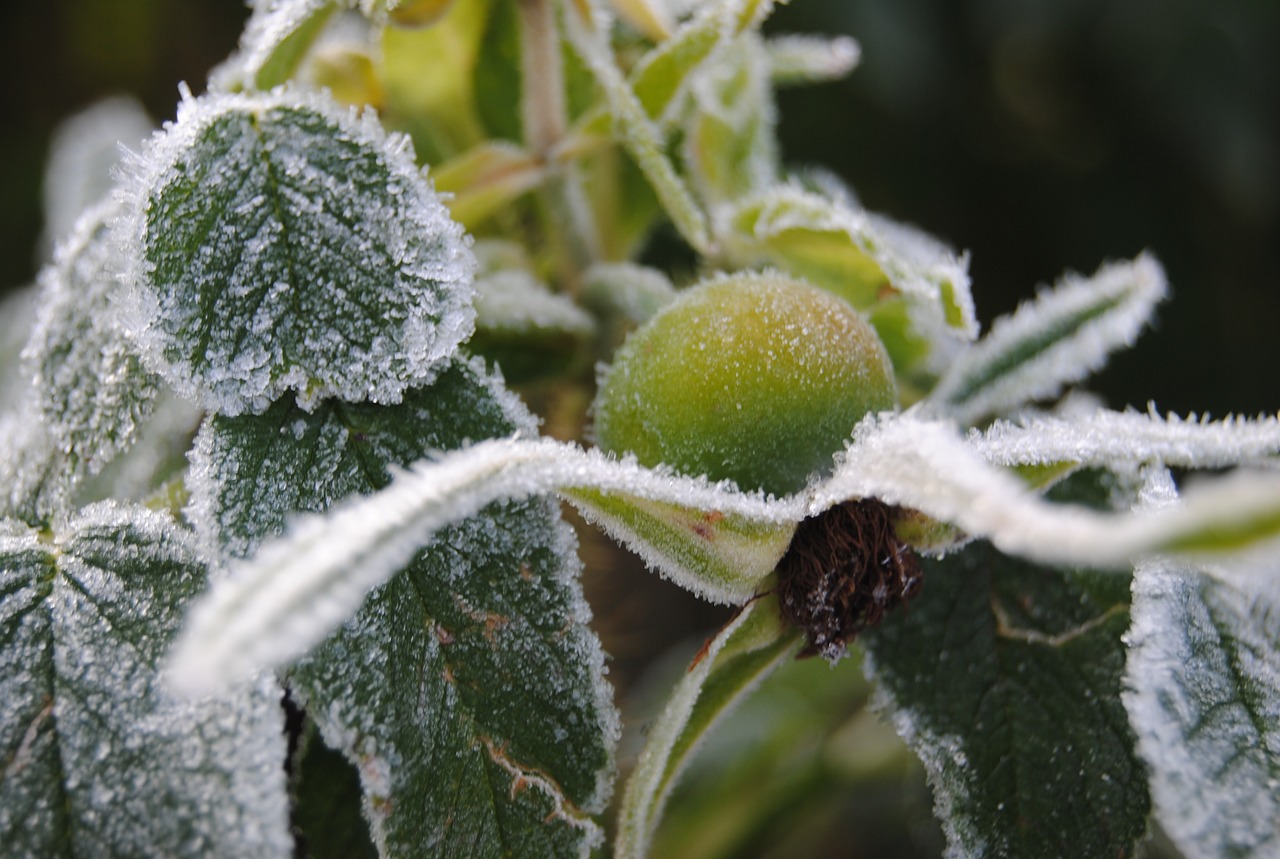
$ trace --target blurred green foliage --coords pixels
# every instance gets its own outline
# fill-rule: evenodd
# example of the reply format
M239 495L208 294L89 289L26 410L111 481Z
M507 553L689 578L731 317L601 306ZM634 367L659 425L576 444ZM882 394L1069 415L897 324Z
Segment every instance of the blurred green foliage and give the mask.
M1280 388L1273 322L1280 318L1280 130L1280 4L1266 0L890 0L795 0L775 13L770 30L848 32L863 44L863 64L843 83L783 91L780 137L789 163L822 164L849 180L869 207L917 224L971 252L980 318L990 320L1066 268L1092 272L1100 259L1129 257L1148 247L1166 264L1175 299L1160 312L1160 327L1137 350L1120 355L1096 385L1113 405L1156 403L1162 410L1276 411ZM59 120L106 94L137 93L158 121L172 117L181 79L200 92L207 69L231 51L247 10L238 0L52 0L46 3L5 3L0 11L0 111L5 115L0 150L0 290L29 282L36 272L41 172L49 137Z

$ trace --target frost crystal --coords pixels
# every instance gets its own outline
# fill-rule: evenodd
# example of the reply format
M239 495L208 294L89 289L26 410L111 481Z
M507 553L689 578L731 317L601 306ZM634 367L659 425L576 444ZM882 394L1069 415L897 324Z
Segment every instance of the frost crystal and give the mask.
M133 165L129 193L130 293L126 321L146 359L180 393L222 413L260 412L287 390L295 390L304 409L331 395L351 401L398 402L407 387L429 381L437 365L473 330L472 279L475 264L468 242L417 170L407 138L383 133L375 117L341 110L326 97L279 89L264 95L226 95L184 100L177 121L152 140Z

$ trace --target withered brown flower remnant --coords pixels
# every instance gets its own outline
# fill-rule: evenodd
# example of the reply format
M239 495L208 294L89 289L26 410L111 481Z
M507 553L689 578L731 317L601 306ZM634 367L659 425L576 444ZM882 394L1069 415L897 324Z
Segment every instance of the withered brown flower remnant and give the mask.
M893 525L897 509L873 498L844 502L800 523L790 546L777 568L779 603L784 617L804 631L808 640L801 657L820 655L833 662L845 655L848 643L865 629L880 622L884 614L917 594L922 586L922 573L917 556L896 538Z

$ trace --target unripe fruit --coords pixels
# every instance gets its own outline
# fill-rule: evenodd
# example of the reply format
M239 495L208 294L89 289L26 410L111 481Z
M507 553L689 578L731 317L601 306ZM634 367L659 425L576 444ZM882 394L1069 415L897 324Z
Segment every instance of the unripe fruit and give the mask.
M603 450L633 453L643 465L667 464L682 473L736 481L740 488L781 495L803 489L811 475L828 471L859 420L869 412L892 409L896 401L891 362L873 329L844 301L809 285L775 273L723 276L689 289L628 338L604 376L594 407L596 441Z

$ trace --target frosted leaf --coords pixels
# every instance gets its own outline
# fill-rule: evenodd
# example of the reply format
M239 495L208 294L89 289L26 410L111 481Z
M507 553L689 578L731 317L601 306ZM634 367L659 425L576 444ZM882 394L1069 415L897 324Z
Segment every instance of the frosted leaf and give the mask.
M583 367L596 327L595 320L567 296L555 293L525 270L505 270L479 278L476 283L476 333L468 343L468 349L495 363L511 383L516 384L539 377L562 376L576 366Z
M769 597L751 602L703 648L675 687L660 717L648 727L645 746L629 779L620 808L614 855L618 859L641 859L649 855L649 847L672 789L700 743L723 717L773 671L799 651L801 639L796 630L784 626L775 598Z
M846 76L856 68L861 58L861 47L857 41L847 36L827 37L789 34L770 38L766 43L768 54L770 75L775 86L784 86L837 80Z
M813 488L809 504L813 514L848 498L874 497L922 512L935 519L953 524L974 537L987 537L1004 552L1047 563L1122 568L1138 558L1159 553L1182 553L1198 557L1227 556L1241 552L1272 551L1280 537L1280 474L1244 471L1192 487L1180 503L1165 510L1106 515L1075 505L1052 504L1041 499L1012 474L987 463L960 439L951 424L903 416L864 420L830 480Z
M294 518L282 538L266 544L249 562L234 565L229 576L196 608L174 654L175 678L194 694L301 655L355 611L371 588L381 585L420 550L440 543L438 532L492 504L562 490L568 500L682 586L717 602L745 602L781 556L804 506L798 496L778 501L741 493L728 486L651 470L548 439L516 439L481 442L399 472L388 487L370 496L347 499L326 514ZM288 494L268 501L256 480L232 483L235 473L253 473L255 459L244 465L232 450L215 449L207 435L197 444L197 463L219 462L220 481L255 504L267 503L280 510L297 509ZM229 525L243 518L231 501L221 502L230 513L215 513L201 484L211 479L206 466L198 464L195 517L204 531L219 530L236 555L247 555L247 542ZM305 438L309 455L339 456L339 441L312 433ZM738 549L723 554L716 544L725 539ZM347 494L335 489L328 502Z
M131 96L120 95L104 99L62 122L54 133L45 170L43 195L44 215L44 244L51 249L66 237L87 208L102 201L113 188L113 175L121 161L122 147L136 148L152 133L154 125L141 103Z
M16 408L30 396L31 380L22 363L19 355L30 336L39 308L39 290L31 285L4 296L0 301L0 415Z
M1139 564L1134 580L1133 625L1125 640L1130 645L1125 703L1139 740L1139 750L1148 766L1156 814L1163 828L1187 857L1254 856L1273 855L1280 847L1280 622L1275 607L1197 571L1193 566L1163 560Z
M596 263L583 274L582 302L605 315L616 315L634 324L641 324L653 316L677 294L669 278L660 270L631 263Z
M1156 304L1166 296L1167 285L1163 269L1153 257L1144 253L1133 261L1104 266L1092 277L1066 276L1059 284L995 323L988 335L957 358L927 398L932 409L970 425L984 417L1003 414L1035 400L1055 396L1067 385L1080 380L1104 365L1111 352L1129 346L1150 318Z
M81 505L106 499L146 503L151 506L157 490L164 491L165 484L178 478L187 468L187 453L204 412L197 406L162 389L150 416L140 424L135 443L105 466L101 472L77 486L73 495L76 504Z
M867 312L900 373L940 374L963 345L978 335L965 255L957 255L927 234L850 205L828 195L808 190L793 181L746 197L722 213L724 239L733 256L745 265L769 262L805 278Z
M466 239L418 172L406 137L385 135L374 116L339 110L329 99L281 89L265 95L208 97L181 103L177 122L153 139L135 165L129 191L132 286L126 323L141 345L145 359L181 394L226 414L263 410L286 391L295 391L304 409L331 395L354 401L397 402L407 387L428 381L437 366L472 330L471 284L474 262Z
M719 52L715 63L710 63L696 78L692 86L693 106L685 126L684 151L685 163L703 199L715 201L733 200L774 184L779 173L777 144L775 135L776 109L768 75L768 63L763 41L756 33L743 34Z
M253 10L242 34L237 51L210 74L210 90L228 92L243 89L267 90L288 80L297 69L306 53L321 33L332 14L339 9L355 6L354 0L251 0Z
M316 631L310 603L339 598L317 593L305 581L289 595L253 594L241 606L249 624L275 613L286 639L306 639L291 655L320 644L290 670L289 684L330 745L343 752L360 773L372 836L384 855L576 855L583 855L601 836L590 816L603 810L611 780L617 727L599 645L587 624L591 615L581 593L573 537L549 498L460 506L426 549L385 547L398 555L377 581L367 583L326 627ZM398 406L328 402L309 413L282 401L260 416L212 416L200 434L193 458L193 516L208 542L230 559L250 554L260 541L283 529L290 512L326 510L337 498L381 490L399 467L470 439L532 429L532 417L477 363L455 362L430 387L411 391ZM193 659L223 671L218 652L202 652L189 635L174 660L173 681L187 686L217 682L216 676L194 677L188 673ZM244 584L244 569L233 566L210 603ZM193 616L194 631L209 614L208 607ZM360 560L340 574L364 574Z
M8 414L0 415L0 518L13 518L33 526L42 526L69 511L71 482L66 470L66 459L59 454L32 403L28 400Z
M1120 699L1124 679L1128 589L1127 576L1058 572L1009 559L979 543L940 561L924 560L924 589L907 607L863 634L868 677L877 684L876 703L923 762L934 792L935 812L947 834L950 856L1133 856L1147 829L1150 804L1145 773Z
M1117 412L1102 410L1069 418L1035 417L1013 422L997 421L983 433L973 431L969 442L983 459L1001 466L1044 466L1068 463L1083 467L1112 467L1126 464L1157 463L1173 467L1207 469L1244 465L1261 465L1280 456L1280 419L1273 417L1251 419L1231 416L1217 422L1195 417L1161 416L1151 409L1145 414L1134 411Z
M547 286L527 272L512 270L495 273L478 279L475 285L476 291L475 304L477 328L482 331L509 332L559 331L579 337L587 336L593 332L594 322L591 316L581 309L568 296L552 293Z
M279 687L267 680L239 687L219 698L195 703L173 700L158 681L157 662L166 650L186 601L204 586L204 569L187 537L166 517L141 509L104 504L86 509L51 537L8 525L0 535L0 643L0 744L4 770L0 785L0 844L15 858L58 855L287 857L292 851L283 765L286 752Z
M142 366L132 342L127 340L116 317L114 299L119 262L117 243L109 225L119 212L118 203L104 202L86 212L40 276L41 295L36 327L22 355L35 381L36 407L56 447L67 461L68 474L77 480L94 474L134 442L139 425L152 411L159 380Z
M1187 857L1270 855L1280 847L1280 634L1276 603L1185 563L1163 558L1137 564L1133 585L1132 625L1124 640L1129 647L1124 702L1138 737L1138 751L1147 763L1156 815L1167 834ZM1141 498L1148 507L1166 507L1176 502L1177 494L1167 470L1150 471ZM1271 557L1268 571L1273 591L1277 558Z
M700 254L709 255L713 248L707 216L665 152L662 132L650 117L635 91L622 74L604 37L608 30L596 5L588 2L585 9L567 3L563 10L566 34L570 43L603 91L618 140L639 166L680 235Z

